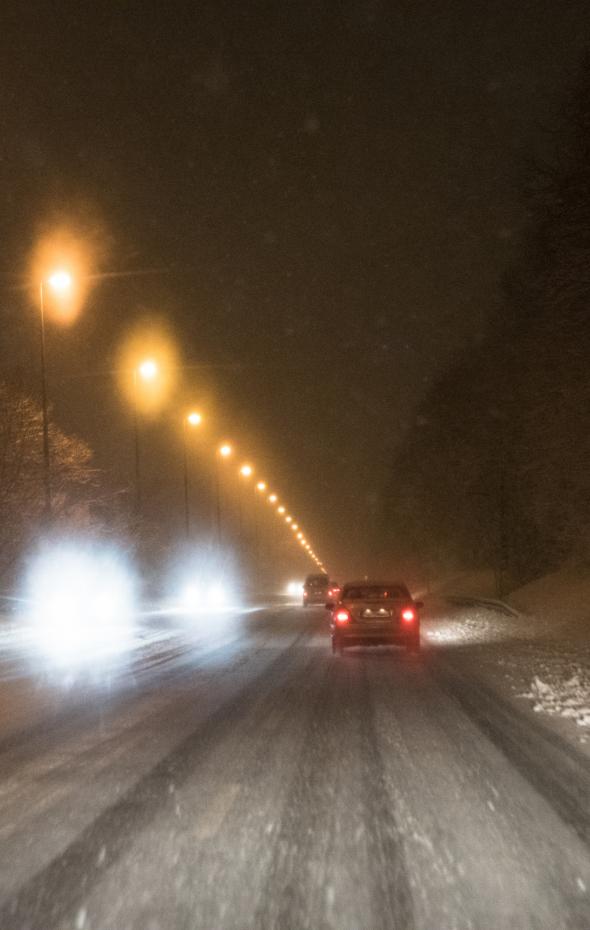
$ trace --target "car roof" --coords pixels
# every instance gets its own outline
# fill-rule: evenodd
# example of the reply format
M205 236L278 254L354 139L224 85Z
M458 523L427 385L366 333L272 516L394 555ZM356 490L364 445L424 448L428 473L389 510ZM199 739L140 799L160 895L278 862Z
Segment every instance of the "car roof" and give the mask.
M406 583L400 580L395 581L391 580L386 581L380 580L368 580L354 580L345 582L342 586L343 588L352 587L402 587L407 589L408 587Z

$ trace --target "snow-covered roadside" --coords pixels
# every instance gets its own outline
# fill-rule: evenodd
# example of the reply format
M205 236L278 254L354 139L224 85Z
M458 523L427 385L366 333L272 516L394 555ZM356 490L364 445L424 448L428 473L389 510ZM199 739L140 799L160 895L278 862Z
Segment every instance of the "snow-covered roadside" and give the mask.
M577 727L590 728L590 569L586 566L578 566L545 577L516 591L509 600L512 606L521 611L525 619L530 619L538 646L529 686L520 696L532 702L534 711L571 720Z
M434 649L440 648L450 660L515 703L519 710L541 715L549 725L590 754L590 569L577 567L549 576L520 589L507 599L507 603L520 612L517 617L506 616L483 607L453 607L440 601L428 611L423 627L426 640Z
M541 679L537 674L533 679L530 690L521 696L534 701L533 708L536 712L543 712L569 718L575 721L577 725L584 727L590 727L590 670L581 666L577 666L570 678L564 679L563 675L555 675L555 669L550 670L546 680ZM570 667L566 673L572 672Z

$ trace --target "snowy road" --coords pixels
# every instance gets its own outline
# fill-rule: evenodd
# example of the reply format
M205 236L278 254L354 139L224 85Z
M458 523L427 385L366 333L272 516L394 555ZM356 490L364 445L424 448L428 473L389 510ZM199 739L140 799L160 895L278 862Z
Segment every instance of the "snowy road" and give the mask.
M523 711L522 716L480 681L466 649L458 655L443 639L415 657L400 651L351 651L341 659L330 656L324 612L276 608L240 617L232 633L204 648L189 644L152 648L143 675L138 668L105 691L96 687L47 704L47 720L38 706L0 745L0 930L271 930L453 930L583 930L590 927L590 768L587 761Z

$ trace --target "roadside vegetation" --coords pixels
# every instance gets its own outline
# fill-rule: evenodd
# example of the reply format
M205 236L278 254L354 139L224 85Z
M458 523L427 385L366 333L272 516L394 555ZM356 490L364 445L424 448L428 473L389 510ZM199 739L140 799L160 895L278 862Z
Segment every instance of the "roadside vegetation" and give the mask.
M536 168L528 195L528 223L515 263L503 283L502 299L479 345L465 350L435 382L417 412L415 422L397 451L383 507L382 551L408 566L426 563L431 580L458 571L493 570L499 596L567 563L584 561L590 550L590 209L590 57L581 70L579 81L565 108L563 124L554 137L552 164Z

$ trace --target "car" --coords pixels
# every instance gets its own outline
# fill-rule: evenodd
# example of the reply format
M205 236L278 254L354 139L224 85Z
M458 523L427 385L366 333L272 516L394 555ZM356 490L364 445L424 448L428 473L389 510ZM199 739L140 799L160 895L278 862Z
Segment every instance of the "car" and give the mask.
M341 589L340 585L334 580L330 580L328 589L327 594L327 601L336 601L340 598Z
M420 619L419 612L423 605L422 601L414 601L406 585L401 582L385 582L362 581L345 583L339 598L334 601L327 601L326 605L331 611L330 627L333 652L342 655L345 648L352 646L401 645L411 652L420 651Z
M311 574L306 577L303 588L303 606L306 607L315 604L319 604L324 605L328 598L328 592L330 589L330 584L329 577L323 573L321 574Z

